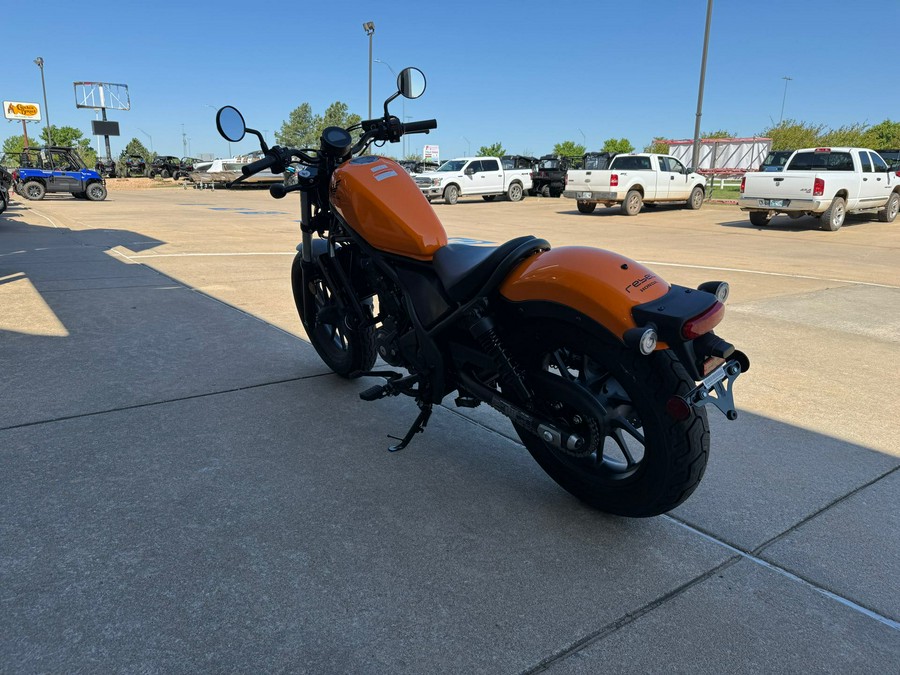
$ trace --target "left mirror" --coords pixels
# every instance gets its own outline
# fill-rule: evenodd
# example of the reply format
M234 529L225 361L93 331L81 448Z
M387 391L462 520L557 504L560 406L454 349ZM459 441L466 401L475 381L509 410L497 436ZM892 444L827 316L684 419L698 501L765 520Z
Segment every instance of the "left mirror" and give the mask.
M423 72L417 68L411 67L403 69L398 76L398 89L403 96L407 98L414 99L422 96L426 88L426 79Z
M237 142L243 139L246 132L246 128L244 119L241 113L235 108L231 106L225 106L218 111L216 119L217 128L221 136L227 140L233 142Z

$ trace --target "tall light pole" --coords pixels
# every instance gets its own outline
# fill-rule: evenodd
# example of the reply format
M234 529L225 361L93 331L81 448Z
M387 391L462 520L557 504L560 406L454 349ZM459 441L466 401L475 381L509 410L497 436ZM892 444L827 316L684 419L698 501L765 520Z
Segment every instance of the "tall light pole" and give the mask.
M386 62L382 60L378 59L374 59L374 61L386 66L391 72L394 76L396 81L397 74L391 66ZM401 97L402 111L402 119L404 122L406 118L405 111L405 97ZM407 140L404 134L402 149L403 147L404 160L407 153L406 149L407 145Z
M585 150L587 150L586 139L586 137L583 131L579 128L580 129L577 129L581 134L583 138L583 142L584 144Z
M464 136L460 137L467 142L467 156L471 156L471 144L469 140L469 139Z
M44 102L44 115L46 126L48 141L48 145L53 145L49 119L49 112L47 103L47 99L44 75L44 61L42 57L37 57L33 62L40 68Z
M697 109L695 127L693 144L692 163L692 169L697 170L699 163L700 141L700 130L705 79L709 38L712 10L713 0L708 0L705 31L702 58Z
M781 78L786 81L785 82L784 92L780 118L779 121L779 125L781 125L783 118L784 109L785 105L788 82L792 81L792 77L785 76Z
M139 131L148 137L151 147L151 152L153 152L154 151L152 137L150 134L143 130L139 128L138 127L138 131Z
M372 84L373 62L372 53L373 39L373 35L375 31L375 26L374 22L371 21L363 23L364 30L369 39L369 69L368 92L368 119L372 119Z

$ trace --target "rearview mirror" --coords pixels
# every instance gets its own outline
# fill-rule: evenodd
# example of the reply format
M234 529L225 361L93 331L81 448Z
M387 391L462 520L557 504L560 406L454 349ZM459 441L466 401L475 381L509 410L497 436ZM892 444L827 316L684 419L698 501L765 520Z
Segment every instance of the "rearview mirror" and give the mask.
M231 106L226 106L217 111L216 122L218 131L222 137L231 142L238 142L244 138L246 131L245 121L241 113L235 108Z
M397 83L399 92L405 97L410 99L414 99L422 96L426 88L426 79L423 72L417 68L411 67L403 69L398 76Z

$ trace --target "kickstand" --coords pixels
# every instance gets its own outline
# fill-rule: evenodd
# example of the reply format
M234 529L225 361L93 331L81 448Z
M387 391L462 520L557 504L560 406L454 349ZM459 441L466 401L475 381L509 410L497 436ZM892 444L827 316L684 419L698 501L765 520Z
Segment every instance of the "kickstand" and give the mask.
M387 436L401 442L396 445L389 447L389 452L396 452L401 450L408 446L416 433L422 433L425 428L432 413L432 403L419 403L420 412L416 419L406 434L402 439L389 435Z

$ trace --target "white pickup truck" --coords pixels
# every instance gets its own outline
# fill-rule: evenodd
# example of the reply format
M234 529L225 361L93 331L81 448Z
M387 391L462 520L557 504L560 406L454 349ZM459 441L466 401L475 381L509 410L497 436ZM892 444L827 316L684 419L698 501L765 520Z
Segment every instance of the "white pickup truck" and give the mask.
M586 214L592 213L599 202L608 206L620 203L622 214L633 216L639 213L644 203L673 202L686 202L689 208L698 209L702 206L705 194L705 181L703 176L689 171L675 157L650 153L618 154L612 160L607 170L568 170L566 178L565 197L576 199L579 212Z
M511 202L521 201L526 191L532 188L531 169L504 169L499 158L493 157L464 157L446 161L436 170L423 173L416 176L415 181L429 201L442 197L447 204L456 204L460 196L477 195L489 202L499 195L506 195Z
M751 223L758 226L766 225L774 215L781 213L797 218L807 215L819 217L822 230L835 231L841 227L847 213L864 212L878 212L880 221L892 223L900 209L900 172L892 172L885 161L874 151L863 148L809 148L795 151L788 160L783 171L772 173L747 173L741 183L740 209L748 212Z

